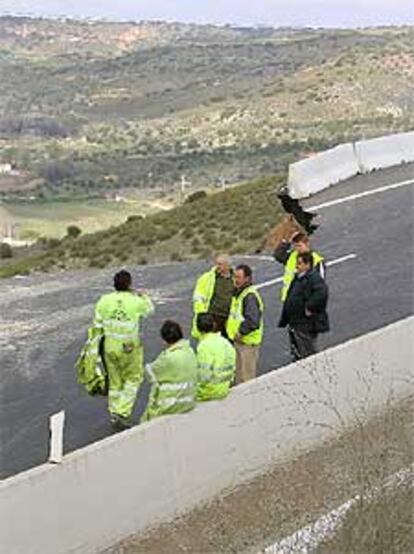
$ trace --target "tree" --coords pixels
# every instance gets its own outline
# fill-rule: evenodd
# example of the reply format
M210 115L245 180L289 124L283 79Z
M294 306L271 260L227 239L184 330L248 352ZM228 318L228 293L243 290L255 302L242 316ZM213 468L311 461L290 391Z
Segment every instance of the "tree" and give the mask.
M0 259L12 258L13 257L13 253L12 249L10 245L6 243L0 243Z
M78 226L74 225L71 225L67 227L67 237L72 238L77 238L82 232L82 231Z

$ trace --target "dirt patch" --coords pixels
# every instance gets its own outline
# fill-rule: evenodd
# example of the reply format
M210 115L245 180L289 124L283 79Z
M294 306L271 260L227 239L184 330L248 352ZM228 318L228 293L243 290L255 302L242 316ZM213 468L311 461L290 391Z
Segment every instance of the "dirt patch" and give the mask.
M105 554L129 554L142 553L149 554L241 552L254 553L307 525L356 494L361 494L380 484L385 478L401 468L411 465L413 455L413 419L411 402L406 402L388 410L383 414L365 423L361 423L350 432L316 450L304 454L292 462L277 466L270 472L192 512L184 517L139 536L131 538L107 550ZM375 519L370 523L375 526Z

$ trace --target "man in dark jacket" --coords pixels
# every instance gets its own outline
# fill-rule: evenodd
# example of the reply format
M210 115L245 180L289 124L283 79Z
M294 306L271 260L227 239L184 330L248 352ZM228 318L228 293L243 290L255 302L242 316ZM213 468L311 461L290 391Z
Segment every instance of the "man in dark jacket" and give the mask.
M329 331L329 322L326 309L328 300L328 288L325 282L317 271L313 269L313 258L310 252L298 254L296 274L288 290L286 301L284 302L279 327L288 327L292 357L294 361L311 355L317 352L317 337L319 333Z
M314 270L318 271L321 277L325 279L325 267L324 258L319 252L312 250L309 238L307 235L301 232L295 232L292 236L289 242L283 241L279 244L274 252L274 258L279 262L283 264L285 268L284 272L282 289L280 294L282 302L285 302L290 287L294 278L296 272L297 260L298 255L307 252L312 253L312 266Z

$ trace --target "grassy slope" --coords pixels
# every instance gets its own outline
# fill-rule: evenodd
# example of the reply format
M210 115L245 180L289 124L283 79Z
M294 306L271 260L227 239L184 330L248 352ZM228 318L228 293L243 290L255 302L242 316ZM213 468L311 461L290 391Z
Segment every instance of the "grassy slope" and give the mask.
M120 224L132 215L146 215L154 213L159 210L150 202L139 201L128 203L102 200L98 199L92 199L81 201L51 201L43 203L8 203L2 207L15 223L19 225L19 235L23 240L45 237L63 238L69 225L77 225L84 233L92 233L116 225Z
M251 252L260 246L268 230L277 223L282 213L281 206L276 194L277 189L283 182L285 175L279 175L217 193L166 212L127 222L117 227L75 239L65 239L44 250L19 260L0 266L0 277L6 277L35 270L44 271L77 267L101 267L126 263L143 264L150 262L173 261L195 258L204 258L217 251L227 251L232 254Z

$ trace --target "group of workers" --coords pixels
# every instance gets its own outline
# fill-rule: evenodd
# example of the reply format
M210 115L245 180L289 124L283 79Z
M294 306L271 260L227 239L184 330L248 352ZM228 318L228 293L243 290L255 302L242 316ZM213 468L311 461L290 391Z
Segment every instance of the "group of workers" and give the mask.
M216 257L214 266L197 280L193 295L193 318L191 334L197 344L194 350L177 321L168 320L163 323L160 332L165 348L153 363L144 366L143 348L139 331L140 321L154 311L153 303L145 290L133 290L131 274L123 269L114 276L114 292L104 295L96 304L94 324L88 332L88 340L77 363L78 379L91 395L98 393L108 395L108 407L112 424L119 429L129 427L138 391L145 374L150 384L149 400L141 421L146 421L162 415L186 412L194 408L197 402L223 399L227 396L231 387L256 377L260 349L264 333L264 305L261 295L253 283L252 269L245 263L232 268L229 256L223 254ZM317 350L317 335L330 329L327 313L328 290L325 281L324 258L312 249L306 233L296 232L288 242L283 240L274 253L274 258L285 266L281 293L282 311L279 326L288 328L292 361L314 354Z

